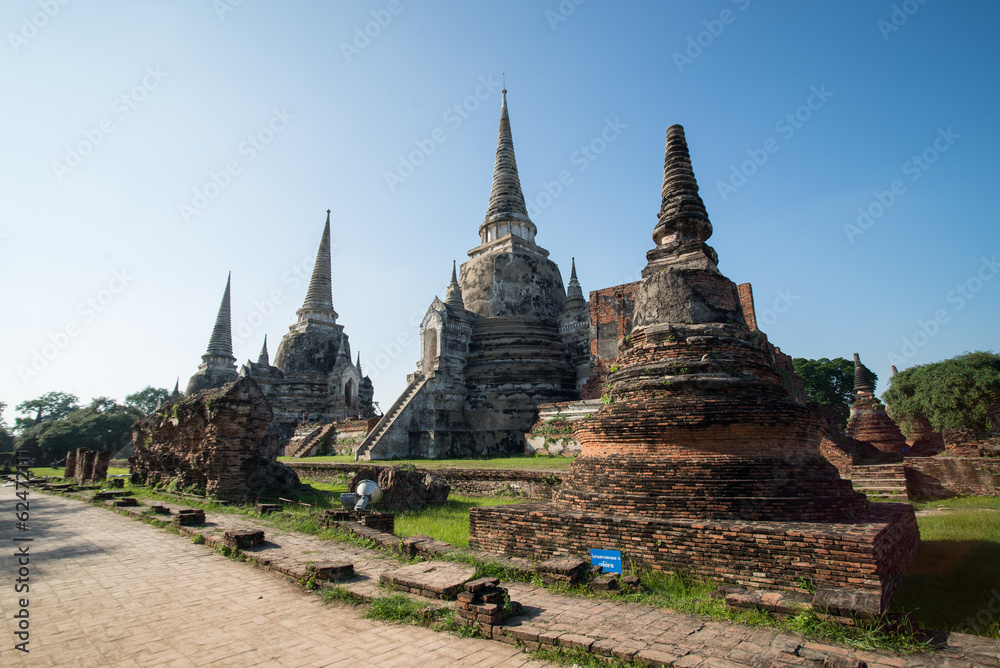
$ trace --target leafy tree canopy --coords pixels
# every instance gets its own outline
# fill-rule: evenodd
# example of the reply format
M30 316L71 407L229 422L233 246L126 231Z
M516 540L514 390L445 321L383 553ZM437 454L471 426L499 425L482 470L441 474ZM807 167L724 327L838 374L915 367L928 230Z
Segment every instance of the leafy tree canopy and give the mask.
M155 411L157 403L160 399L166 399L169 395L169 391L164 388L155 388L151 386L147 387L134 393L130 394L125 397L125 404L138 409L145 415L149 415Z
M795 358L792 360L795 373L804 380L806 400L834 408L840 429L846 426L853 397L854 377L854 362L843 358L813 360L804 358ZM862 364L874 388L878 377Z
M13 438L3 416L3 412L7 409L7 404L4 402L0 402L0 453L9 452L13 451Z
M34 425L44 422L59 420L66 417L71 412L79 408L78 399L75 395L59 392L50 392L35 399L25 401L16 406L16 410L23 415L15 418L15 431L22 432Z
M74 410L62 419L43 421L33 425L18 436L19 443L31 442L39 449L42 462L54 462L59 460L68 452L82 447L93 450L114 452L127 442L131 431L131 425L144 415L137 408L120 404L106 397L97 397L87 407Z
M994 429L1000 429L1000 356L989 351L967 353L944 361L911 367L893 376L883 397L896 421L924 417L936 431L951 428L969 428L981 432L988 430L991 421Z

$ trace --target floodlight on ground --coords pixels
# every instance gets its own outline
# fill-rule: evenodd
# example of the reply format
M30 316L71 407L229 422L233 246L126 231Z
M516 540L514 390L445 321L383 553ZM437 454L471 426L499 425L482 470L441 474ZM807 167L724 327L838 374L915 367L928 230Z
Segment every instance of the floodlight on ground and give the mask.
M343 507L347 510L364 510L370 504L377 503L382 497L382 491L378 484L371 480L363 480L358 484L354 493L343 493L340 498Z

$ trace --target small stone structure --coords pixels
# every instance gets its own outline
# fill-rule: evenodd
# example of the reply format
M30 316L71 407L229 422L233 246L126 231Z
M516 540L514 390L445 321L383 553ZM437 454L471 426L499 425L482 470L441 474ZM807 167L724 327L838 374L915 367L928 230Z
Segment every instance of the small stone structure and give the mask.
M66 466L63 474L64 479L73 479L76 485L81 485L102 481L106 479L110 458L110 452L97 452L82 448L75 450L67 453Z
M542 404L538 406L539 417L529 433L525 434L526 444L525 455L546 455L577 456L580 451L580 446L573 434L573 423L597 412L603 404L599 399L585 399L579 401Z
M252 501L267 490L271 493L291 492L299 484L297 475L276 461L277 445L275 437L267 431L273 415L263 392L252 378L244 376L233 383L187 396L138 421L133 427L134 453L129 459L134 478L150 485L173 485L180 489L191 487L202 490L209 496L232 501Z
M443 301L435 297L420 324L421 358L404 391L354 453L359 461L413 457L436 458L523 453L525 436L537 419L537 405L580 399L580 391L590 375L589 308L573 266L566 288L557 265L536 241L537 228L529 218L518 175L506 98L504 89L492 187L485 219L479 227L480 244L468 252L469 260L454 270Z
M512 612L520 610L520 605L510 600L508 591L500 585L500 580L493 578L481 578L464 584L463 591L457 594L457 600L455 604L456 623L463 626L476 626L485 637L492 637L493 627L503 624L508 610Z
M475 573L475 568L451 562L441 561L428 561L385 572L380 577L380 584L399 590L431 598L453 600Z
M854 400L850 408L850 415L846 429L846 435L856 440L869 443L882 453L900 462L906 443L906 439L897 425L888 414L885 407L874 395L874 390L866 372L860 362L859 355L854 353L855 375Z
M616 370L608 373L607 404L593 417L576 422L575 434L583 449L551 502L470 509L470 548L537 559L568 554L583 556L592 548L620 550L624 561L670 570L683 570L741 586L795 591L805 579L818 586L854 590L869 612L884 612L918 546L919 535L912 506L905 504L869 504L820 454L821 428L805 406L797 402L772 347L763 335L747 326L736 285L719 272L717 252L705 243L712 231L690 164L683 128L674 125L668 130L660 216L635 298L631 332L621 343Z
M391 467L376 467L356 473L348 484L348 489L354 491L360 482L367 479L373 479L382 490L382 498L377 504L381 507L389 507L397 509L418 508L430 503L440 503L446 501L450 492L450 486L442 480L427 472L419 473L415 471Z

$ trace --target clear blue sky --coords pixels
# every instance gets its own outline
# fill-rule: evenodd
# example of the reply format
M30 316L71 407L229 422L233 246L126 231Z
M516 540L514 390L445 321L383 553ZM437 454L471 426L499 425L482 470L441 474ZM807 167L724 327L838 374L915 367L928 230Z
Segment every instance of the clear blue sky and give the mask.
M760 0L614 3L602 1L411 2L78 2L7 0L0 9L0 91L0 273L4 306L2 400L11 406L51 390L120 399L139 388L187 383L205 349L228 272L232 271L235 353L240 362L256 356L265 333L273 353L301 303L327 209L332 209L334 304L384 407L392 403L418 358L416 325L435 295L443 296L452 263L476 245L489 195L499 114L501 73L505 73L518 167L541 243L567 276L574 255L585 292L637 279L659 208L665 130L672 123L684 124L723 272L734 281L753 283L761 326L785 352L798 357L849 357L854 351L885 380L893 354L900 368L996 346L1000 252L997 125L1000 5L994 2L908 2L765 3ZM545 190L564 170L573 181L552 198Z

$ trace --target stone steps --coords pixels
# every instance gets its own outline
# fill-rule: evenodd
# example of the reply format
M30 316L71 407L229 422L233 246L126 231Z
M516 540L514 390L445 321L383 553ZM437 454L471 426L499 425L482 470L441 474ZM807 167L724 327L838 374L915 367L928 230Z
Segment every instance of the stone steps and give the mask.
M370 461L370 455L379 438L389 430L395 420L403 411L413 398L427 382L426 378L418 377L409 385L407 389L397 400L385 415L366 437L358 447L355 453L355 461Z
M878 465L857 466L853 467L851 483L856 491L863 493L871 500L902 501L908 501L908 495L904 468L902 464L882 464Z

